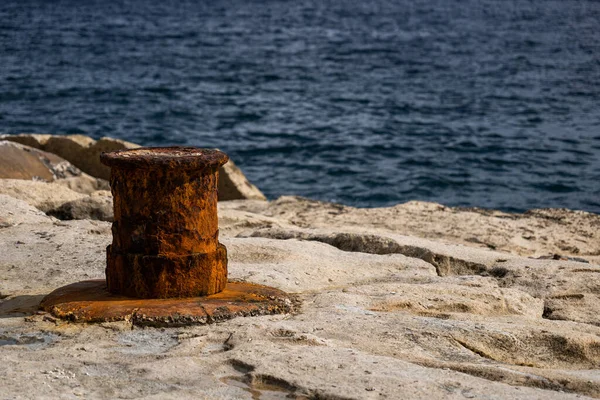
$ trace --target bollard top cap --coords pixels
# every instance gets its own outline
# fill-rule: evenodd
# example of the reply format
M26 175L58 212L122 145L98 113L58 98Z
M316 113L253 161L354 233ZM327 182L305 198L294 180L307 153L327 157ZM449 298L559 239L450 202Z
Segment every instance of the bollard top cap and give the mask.
M100 160L103 164L110 167L125 168L148 169L160 168L194 170L210 169L215 169L227 162L230 158L224 153L215 149L208 149L193 147L186 147L174 146L172 147L143 147L132 149L128 149L101 153Z

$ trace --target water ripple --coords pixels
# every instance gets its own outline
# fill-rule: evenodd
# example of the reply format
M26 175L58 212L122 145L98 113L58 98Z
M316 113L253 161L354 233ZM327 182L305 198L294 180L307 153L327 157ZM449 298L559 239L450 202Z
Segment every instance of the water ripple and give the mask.
M108 135L148 145L184 144L222 148L270 198L289 193L362 206L382 206L419 198L454 205L489 207L515 211L541 207L566 207L600 212L600 41L600 2L589 0L548 0L541 2L514 0L374 0L366 2L298 0L202 2L189 0L174 2L155 1L99 2L84 6L74 0L57 2L4 0L0 4L0 122L3 132L84 133L97 138Z

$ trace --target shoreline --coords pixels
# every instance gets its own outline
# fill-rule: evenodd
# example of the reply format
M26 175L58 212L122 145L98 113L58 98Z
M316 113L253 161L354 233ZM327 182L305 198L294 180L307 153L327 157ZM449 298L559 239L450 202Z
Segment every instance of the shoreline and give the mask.
M360 198L348 197L352 190L347 193L339 193L346 201L337 199L335 193L322 190L300 192L291 190L290 192L279 190L274 193L268 182L247 179L242 171L239 171L247 183L253 186L252 190L255 196L272 200L282 196L300 196L320 201L341 204L358 208L381 208L390 207L412 201L432 202L459 209L475 209L497 211L514 214L526 213L531 210L550 209L566 209L600 214L600 210L595 202L577 203L580 207L569 207L564 204L577 205L568 197L562 197L561 192L556 192L541 190L536 192L539 199L550 199L545 201L535 201L528 204L523 203L532 193L526 186L521 196L515 192L513 202L505 196L494 197L497 201L492 201L483 194L479 202L462 202L460 197L455 194L445 198L441 198L431 193L405 197L401 195L399 200L394 202L386 201L382 203L378 200L375 204ZM141 145L126 140L109 137L101 137L97 139L81 134L60 135L46 134L11 133L9 134L0 134L0 140L9 140L53 153L70 161L83 171L93 176L108 179L108 170L102 166L97 161L93 162L88 161L98 159L100 152L137 147ZM231 169L240 170L231 161L226 167ZM363 187L359 178L355 183L357 188ZM420 193L420 186L416 186L413 193ZM250 198L245 193L235 198ZM369 195L369 189L360 192ZM247 186L239 184L235 184L239 187ZM162 146L169 145L167 141ZM270 191L263 193L266 188ZM398 156L403 159L404 154ZM435 185L429 189L434 190ZM256 183L258 187L251 184Z
M541 257L592 262L600 262L600 235L597 228L600 224L600 215L585 211L562 209L533 209L519 214L475 207L452 207L432 202L412 201L388 207L362 208L293 196L284 196L268 201L258 187L249 182L241 170L231 161L220 169L219 190L220 208L227 208L225 200L258 200L257 209L274 213L295 225L324 228L341 227L349 231L380 230L428 239L445 240L463 245L502 251L521 256L536 258ZM98 161L100 152L140 147L133 143L111 138L103 138L97 141L82 135L61 136L34 134L0 136L5 159L12 157L12 165L0 165L0 177L25 177L24 181L0 180L0 192L17 197L60 219L83 219L88 218L112 221L112 200L108 184L109 170ZM46 172L44 183L32 173ZM18 156L28 156L28 161L18 166ZM55 199L43 193L55 191Z
M41 299L56 288L78 281L104 278L107 245L111 242L112 197L98 178L86 174L64 159L56 159L38 150L0 141L0 151L22 156L9 165L13 171L51 174L52 182L29 179L0 179L0 340L5 361L0 366L0 384L9 398L104 398L127 397L160 398L249 398L255 395L285 395L310 398L391 398L440 399L451 397L488 398L491 392L499 398L559 399L600 398L600 353L600 215L561 209L533 210L520 215L491 210L453 208L434 203L415 201L384 208L357 208L287 195L271 201L243 198L218 202L220 241L227 247L229 279L268 286L296 295L301 308L297 314L242 317L213 324L155 328L142 326L131 320L79 325L38 310ZM243 175L230 181L245 186ZM18 160L27 160L20 170Z

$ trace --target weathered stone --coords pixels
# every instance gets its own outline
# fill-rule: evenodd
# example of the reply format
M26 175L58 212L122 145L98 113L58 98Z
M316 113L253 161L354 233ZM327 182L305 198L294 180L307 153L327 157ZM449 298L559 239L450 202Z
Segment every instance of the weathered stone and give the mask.
M52 219L38 209L24 201L5 194L0 194L0 228L7 228L22 224L28 224L32 225L39 224L51 223Z
M86 197L84 194L78 193L66 187L56 183L50 183L38 181L33 181L17 179L0 179L0 194L4 194L25 201L40 210L45 212L56 209L65 203Z
M48 135L22 134L20 135L4 135L0 136L0 140L4 140L21 143L30 146L55 154L65 159L86 173L95 177L108 180L110 176L110 169L100 163L99 155L103 152L134 148L140 147L138 145L122 140L105 137L97 141L85 135Z
M245 176L232 160L229 160L226 164L221 167L219 171L219 180L218 185L219 201L235 200L242 199L265 200L267 199L264 195L256 186L249 182Z
M230 277L295 293L303 307L292 314L218 320L207 315L228 317L237 311L228 301L213 308L175 309L171 304L196 304L193 299L131 300L171 303L163 309L136 308L112 302L98 321L125 318L122 322L73 325L36 309L43 297L58 287L77 281L103 278L106 265L105 248L111 241L110 223L86 220L57 222L16 199L0 195L0 241L0 338L3 342L0 381L4 396L29 398L77 396L84 398L142 397L153 398L237 398L289 396L316 398L409 398L430 400L451 398L550 399L600 398L600 336L599 265L571 261L527 258L507 246L498 252L461 239L469 229L486 233L476 222L505 237L521 236L521 225L556 234L546 242L536 242L533 251L547 253L576 220L581 226L564 240L587 241L586 247L596 246L595 220L588 215L577 221L576 215L559 220L547 220L525 215L509 219L423 204L368 210L350 209L304 200L280 202L236 201L219 203L220 240L227 246ZM101 302L86 305L80 295L80 308L55 307L64 317L83 320L95 314ZM408 228L427 233L436 240L406 235ZM138 329L139 325L164 327L160 329ZM452 222L454 231L443 225Z
M56 180L55 183L59 184L79 193L88 194L101 190L110 190L109 181L99 178L95 178L83 173L81 176L72 177L63 179Z
M15 179L34 180L51 181L62 178L75 177L81 175L81 172L67 161L53 154L14 142L0 140L0 178L5 179Z
M279 219L295 226L318 228L335 228L344 227L344 232L356 232L363 233L365 229L384 231L436 240L441 239L470 246L503 251L528 257L536 257L558 254L568 257L582 258L592 262L600 263L600 215L583 211L560 209L534 210L522 214L474 208L448 207L437 203L414 201L389 207L375 208L357 208L340 204L317 201L294 196L283 196L269 203L263 202L244 203L249 211L255 210L258 214ZM222 208L236 208L235 202L230 206L225 203Z
M17 179L55 182L79 193L89 194L97 190L109 190L108 181L93 177L84 173L68 161L54 154L12 141L0 140L0 179ZM40 145L33 137L30 141L22 140L35 145ZM27 136L19 136L20 139L27 139ZM40 135L49 137L51 135Z
M25 134L9 135L3 134L5 135L0 135L0 140L5 140L14 142L18 143L35 148L43 150L45 145L49 138L54 135L46 134Z
M100 154L104 152L110 152L119 150L139 148L139 145L133 143L118 139L106 137L103 137L90 146L86 154L94 163L90 162L89 167L90 174L97 177L108 180L110 177L110 169L100 163Z
M85 172L95 177L108 180L110 176L110 169L100 163L100 154L104 151L111 151L139 147L138 145L117 139L106 138L96 141L84 135L71 135L67 136L51 136L45 144L44 149L65 158Z
M91 193L91 195L61 204L59 207L47 211L47 214L62 220L85 219L108 221L113 221L113 205L111 193L103 190Z
M1 135L0 139L24 144L56 154L72 163L86 173L98 178L108 180L110 176L110 169L100 163L99 156L102 152L106 152L137 148L140 145L118 139L104 137L97 141L83 135L48 135L23 134L19 135ZM219 168L219 176L218 197L219 201L241 199L247 199L266 200L264 194L254 185L248 181L242 172L233 162L229 162Z

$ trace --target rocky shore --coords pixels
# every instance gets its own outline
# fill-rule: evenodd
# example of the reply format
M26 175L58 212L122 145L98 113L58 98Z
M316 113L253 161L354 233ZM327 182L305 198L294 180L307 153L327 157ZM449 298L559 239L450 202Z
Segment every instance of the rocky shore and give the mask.
M411 202L387 208L363 209L287 196L269 202L232 164L221 170L219 214L221 240L228 247L230 278L272 286L299 296L301 311L294 315L239 318L212 325L166 328L144 327L125 322L87 325L64 322L37 310L42 297L58 287L73 282L104 277L105 249L111 238L112 201L105 173L94 161L99 152L131 147L136 145L108 138L95 141L84 136L21 135L0 137L0 293L1 399L49 398L220 398L373 399L512 398L557 399L600 398L600 215L562 209L532 210L521 215L489 210L454 208L432 203Z

